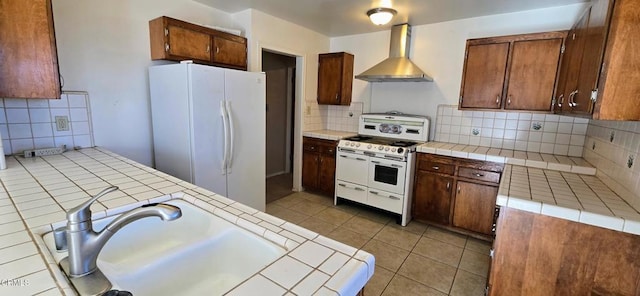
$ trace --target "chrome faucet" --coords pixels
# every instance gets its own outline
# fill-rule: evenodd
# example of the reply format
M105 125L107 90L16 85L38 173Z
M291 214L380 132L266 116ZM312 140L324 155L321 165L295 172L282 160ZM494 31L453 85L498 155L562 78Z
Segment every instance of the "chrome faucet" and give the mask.
M143 206L129 211L122 214L109 223L101 232L95 232L92 227L91 212L90 207L96 200L105 195L119 189L115 185L103 190L99 193L87 201L71 209L67 213L67 226L66 235L68 250L68 266L62 266L68 268L68 275L72 278L79 278L90 275L96 271L98 271L96 263L97 257L105 244L117 231L128 224L141 218L157 216L165 221L169 221L177 219L183 215L179 207L166 204L152 204ZM112 286L107 280L108 285L107 290ZM99 276L102 276L101 271Z

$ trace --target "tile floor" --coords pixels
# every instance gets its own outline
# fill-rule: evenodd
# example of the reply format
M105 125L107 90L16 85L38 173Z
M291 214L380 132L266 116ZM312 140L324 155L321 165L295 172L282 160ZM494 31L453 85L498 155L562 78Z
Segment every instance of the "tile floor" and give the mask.
M466 296L483 295L489 263L489 255L490 243L413 221L406 227L399 226L393 217L371 209L352 204L342 204L334 207L332 198L305 192L297 192L268 204L266 209L268 213L299 225L326 236L369 252L376 257L376 272L365 288L365 296L390 295L400 295L404 296L415 295L462 295Z

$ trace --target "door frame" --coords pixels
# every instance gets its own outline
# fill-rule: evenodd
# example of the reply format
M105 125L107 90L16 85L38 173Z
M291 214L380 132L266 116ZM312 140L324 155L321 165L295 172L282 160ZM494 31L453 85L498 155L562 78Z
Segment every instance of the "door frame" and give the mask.
M304 124L303 109L305 88L304 79L304 74L306 70L305 63L305 54L294 50L263 42L258 41L256 53L256 67L259 67L258 71L262 71L262 54L263 50L279 54L295 57L296 61L295 76L295 93L296 103L293 111L295 120L293 124L293 165L293 191L302 191L302 148L303 128Z

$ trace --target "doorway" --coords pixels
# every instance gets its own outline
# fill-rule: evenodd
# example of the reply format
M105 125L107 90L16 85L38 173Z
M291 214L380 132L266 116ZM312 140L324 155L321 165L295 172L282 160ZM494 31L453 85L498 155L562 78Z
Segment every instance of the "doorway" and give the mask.
M262 71L266 73L267 80L266 93L266 202L269 203L292 193L293 185L293 147L296 97L295 99L296 63L296 57L268 51L262 49Z

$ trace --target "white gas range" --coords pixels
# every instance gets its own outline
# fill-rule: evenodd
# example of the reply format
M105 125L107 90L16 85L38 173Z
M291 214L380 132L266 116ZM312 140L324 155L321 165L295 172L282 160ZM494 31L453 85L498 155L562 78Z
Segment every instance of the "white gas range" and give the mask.
M418 144L428 141L429 123L428 117L391 113L387 114L362 114L359 121L359 136L347 138L339 141L336 163L336 187L334 201L336 205L342 198L381 209L398 215L398 223L405 227L411 219L412 188L415 170L415 151Z

